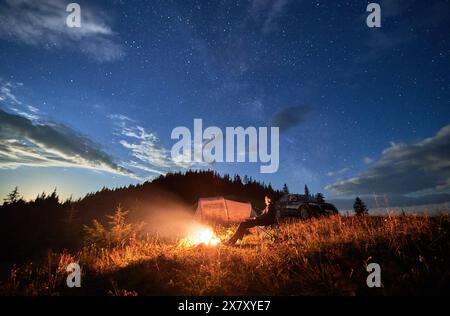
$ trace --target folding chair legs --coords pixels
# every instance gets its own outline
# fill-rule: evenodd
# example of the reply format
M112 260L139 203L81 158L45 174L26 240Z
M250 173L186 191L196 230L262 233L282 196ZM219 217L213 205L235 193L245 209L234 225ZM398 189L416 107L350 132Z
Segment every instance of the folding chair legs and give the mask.
M270 233L265 229L259 226L256 226L257 228L258 229L265 233L265 234L271 238L273 238L275 241L277 238L277 237Z

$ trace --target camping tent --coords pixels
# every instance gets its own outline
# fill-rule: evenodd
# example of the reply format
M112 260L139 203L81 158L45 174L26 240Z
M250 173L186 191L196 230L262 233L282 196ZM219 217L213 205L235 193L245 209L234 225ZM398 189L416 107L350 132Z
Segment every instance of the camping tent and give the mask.
M200 221L205 222L219 224L233 224L238 223L255 215L255 214L250 203L239 202L223 198L224 197L215 197L211 198L200 198L198 201L195 213L195 218Z

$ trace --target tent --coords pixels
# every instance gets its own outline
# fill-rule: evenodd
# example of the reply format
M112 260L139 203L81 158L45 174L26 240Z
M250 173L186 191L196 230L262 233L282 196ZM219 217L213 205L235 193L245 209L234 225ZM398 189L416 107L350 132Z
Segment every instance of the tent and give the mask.
M200 198L198 201L195 213L195 218L200 221L217 224L235 224L254 216L255 214L250 203L240 202L235 201L221 197L214 197L210 198Z

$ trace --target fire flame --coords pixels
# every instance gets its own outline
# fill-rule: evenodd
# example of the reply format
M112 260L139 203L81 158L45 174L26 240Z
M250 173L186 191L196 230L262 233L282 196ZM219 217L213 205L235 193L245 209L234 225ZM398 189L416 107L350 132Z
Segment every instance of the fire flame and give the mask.
M220 239L216 237L215 233L210 227L206 227L199 225L195 225L189 232L187 236L180 241L180 245L189 247L192 246L204 245L207 246L215 246L220 243Z

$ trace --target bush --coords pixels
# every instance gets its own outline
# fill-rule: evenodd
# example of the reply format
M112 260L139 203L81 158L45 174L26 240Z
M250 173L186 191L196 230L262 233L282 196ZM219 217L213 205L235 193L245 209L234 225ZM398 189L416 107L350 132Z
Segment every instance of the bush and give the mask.
M85 241L90 244L96 244L97 246L110 248L115 247L124 246L136 240L136 237L142 229L144 223L132 224L126 222L126 216L129 212L124 210L119 206L113 215L108 215L109 222L108 223L109 227L105 228L98 220L92 220L92 226L84 225L85 237Z

